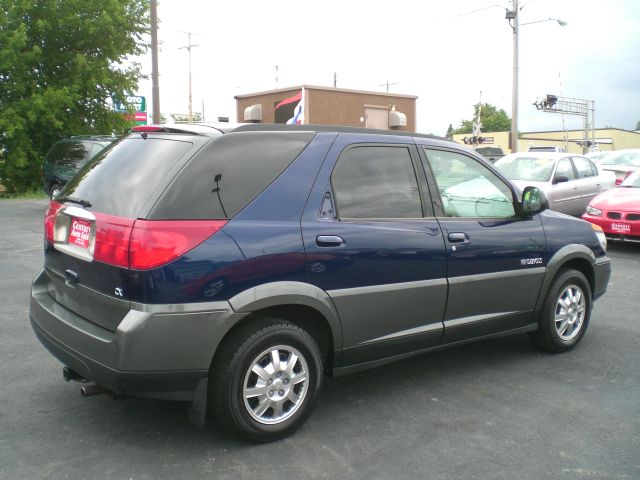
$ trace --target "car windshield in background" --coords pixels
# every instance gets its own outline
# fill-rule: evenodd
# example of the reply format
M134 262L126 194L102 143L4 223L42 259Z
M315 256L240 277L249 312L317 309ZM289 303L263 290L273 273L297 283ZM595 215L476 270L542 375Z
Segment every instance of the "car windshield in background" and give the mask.
M640 167L640 152L616 152L607 156L599 162L602 165L630 165Z
M556 160L548 158L544 158L533 156L527 156L525 157L503 157L494 164L496 168L508 178L512 180L520 180L541 182L545 182L549 180Z
M640 170L639 170L634 173L625 179L621 184L622 187L629 187L640 188Z

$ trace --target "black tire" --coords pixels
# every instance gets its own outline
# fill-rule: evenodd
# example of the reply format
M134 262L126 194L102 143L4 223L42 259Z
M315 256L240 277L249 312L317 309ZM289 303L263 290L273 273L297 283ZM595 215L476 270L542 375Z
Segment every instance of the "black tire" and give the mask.
M265 318L242 327L223 342L217 353L210 372L209 403L216 419L230 433L258 442L268 442L286 437L301 427L310 415L315 398L321 388L323 367L321 354L316 342L307 332L295 325L277 318ZM262 372L260 378L254 371Z
M586 332L590 319L592 304L592 297L590 285L585 276L579 271L572 269L563 269L558 274L551 285L543 306L538 322L538 330L529 333L529 337L539 349L554 353L564 352L570 350L579 342Z
M53 199L60 191L62 187L59 184L55 183L51 186L50 191L50 198Z

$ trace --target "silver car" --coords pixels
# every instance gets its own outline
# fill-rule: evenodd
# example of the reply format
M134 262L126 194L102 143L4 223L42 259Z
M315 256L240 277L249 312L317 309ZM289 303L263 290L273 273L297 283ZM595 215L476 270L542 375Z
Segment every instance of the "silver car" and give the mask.
M583 214L591 199L601 192L614 186L615 182L615 175L611 172L606 172L585 156L569 153L545 152L521 152L508 155L495 162L495 167L522 190L527 186L535 186L542 190L546 195L551 209L571 215L578 216Z

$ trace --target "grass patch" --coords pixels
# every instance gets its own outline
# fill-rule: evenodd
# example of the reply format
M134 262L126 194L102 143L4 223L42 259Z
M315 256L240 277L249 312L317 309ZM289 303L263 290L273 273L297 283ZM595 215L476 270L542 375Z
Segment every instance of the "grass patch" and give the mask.
M35 190L31 191L19 193L9 193L5 191L0 191L0 199L7 199L30 200L45 200L49 197L41 190Z

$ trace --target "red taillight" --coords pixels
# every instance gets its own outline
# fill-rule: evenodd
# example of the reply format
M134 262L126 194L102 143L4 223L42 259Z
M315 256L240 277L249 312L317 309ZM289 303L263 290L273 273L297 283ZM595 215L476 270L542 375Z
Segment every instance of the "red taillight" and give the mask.
M126 268L129 268L129 245L131 234L135 221L131 219L102 214L96 213L95 232L95 239L93 256L94 260L109 264Z
M158 132L165 131L165 128L157 125L139 125L141 126L136 126L132 128L132 131L137 132Z
M228 222L224 220L203 220L151 221L131 219L98 213L94 213L95 218L93 240L89 250L90 254L89 259L124 268L143 270L155 268L168 263L183 255L207 239L223 227ZM54 243L54 233L56 216L65 205L52 201L45 215L45 235L48 242Z
M48 209L44 216L45 235L46 241L52 244L54 241L53 236L55 220L56 216L60 210L64 206L56 201L51 201Z
M226 220L155 221L136 220L130 239L130 265L132 269L144 270L154 268L168 263L183 255L204 241L219 230L226 224Z

